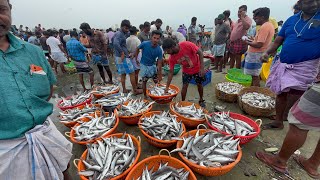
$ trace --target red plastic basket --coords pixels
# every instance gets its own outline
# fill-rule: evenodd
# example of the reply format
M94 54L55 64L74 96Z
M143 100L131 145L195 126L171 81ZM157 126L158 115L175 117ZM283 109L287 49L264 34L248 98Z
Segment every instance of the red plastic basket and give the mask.
M82 103L72 106L67 106L65 107L61 106L61 104L63 100L61 100L57 103L57 107L63 111L68 110L66 109L71 109L87 104L91 104L92 98L92 96L89 96L91 97ZM64 99L68 99L67 100L71 98L71 96L68 97Z
M260 134L261 130L260 128L261 124L259 125L253 120L243 115L235 113L230 112L230 117L234 119L237 119L241 121L245 122L251 126L256 132L256 133L251 135L245 136L234 136L234 138L239 138L240 140L240 145L241 145L245 144L249 142L255 138ZM230 134L220 130L211 124L207 118L207 124L209 127L211 129L222 134L227 135L232 135Z

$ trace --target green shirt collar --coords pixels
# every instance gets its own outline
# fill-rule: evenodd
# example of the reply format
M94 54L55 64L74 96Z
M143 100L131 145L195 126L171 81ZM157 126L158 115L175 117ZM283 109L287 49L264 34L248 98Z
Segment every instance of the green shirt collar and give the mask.
M8 49L5 53L10 53L23 48L25 43L24 41L20 40L15 36L11 33L8 33L7 36L9 40L10 45Z

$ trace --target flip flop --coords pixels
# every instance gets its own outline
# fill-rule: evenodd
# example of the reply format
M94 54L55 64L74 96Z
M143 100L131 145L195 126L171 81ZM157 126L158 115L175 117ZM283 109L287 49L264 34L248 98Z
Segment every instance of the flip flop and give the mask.
M285 127L284 126L280 127L277 126L272 123L269 123L267 124L262 125L261 129L262 128L264 130L281 130Z
M320 175L319 173L317 174L312 174L307 171L304 166L301 162L301 160L300 162L301 158L306 159L302 156L296 155L294 155L293 158L298 165L312 178L315 179L320 179Z
M276 115L272 115L267 118L271 120L276 120Z
M128 89L125 91L122 92L124 93L127 94L125 93L130 93L131 91L132 90Z
M266 153L260 152L256 152L255 155L257 158L258 159L269 167L278 172L284 174L289 174L287 168L283 168L279 167L276 166L271 164L266 157L265 158Z

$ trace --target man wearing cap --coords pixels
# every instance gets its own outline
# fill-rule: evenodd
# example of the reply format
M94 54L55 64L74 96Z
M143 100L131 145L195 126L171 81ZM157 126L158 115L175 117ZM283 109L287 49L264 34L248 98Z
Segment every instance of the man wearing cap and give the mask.
M215 28L215 36L214 40L213 53L215 57L215 69L217 69L216 73L217 72L222 72L222 68L224 63L224 57L226 45L226 42L228 38L228 36L230 32L231 31L229 26L225 23L223 21L225 17L225 15L224 14L220 14L217 18L217 24Z
M0 21L1 25L0 32L0 86L1 92L0 96L1 100L0 113L1 111L0 122L0 179L12 180L23 179L27 180L62 179L68 180L67 166L72 155L72 145L57 129L53 123L48 117L52 114L53 106L49 101L52 95L53 89L56 79L49 64L40 48L18 39L14 35L9 32L12 20L11 15L11 6L8 0L0 0Z
M86 47L88 48L92 48L91 52L92 56L92 62L97 65L98 69L99 69L99 73L104 83L113 84L112 77L112 73L109 66L109 61L107 56L108 50L108 44L107 40L102 32L98 30L93 30L88 23L83 23L80 25L80 29L88 36L89 42L89 46ZM109 81L106 81L104 70L105 69L109 77Z
M134 58L134 55L136 51L137 48L141 43L137 36L137 32L140 31L134 26L132 26L129 31L130 31L130 38L129 36L126 40L126 43L128 50L131 62L133 65L133 66L135 73L135 80L137 85L138 85L138 81L140 68L139 62L140 64L140 59L141 57L138 57L136 61ZM141 54L139 55L141 56Z

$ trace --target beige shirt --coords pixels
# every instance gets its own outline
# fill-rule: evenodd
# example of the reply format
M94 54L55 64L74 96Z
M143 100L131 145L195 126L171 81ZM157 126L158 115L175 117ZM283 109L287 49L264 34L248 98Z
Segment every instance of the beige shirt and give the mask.
M141 43L137 36L133 35L129 35L131 36L127 38L126 41L126 45L129 52L130 53L132 54L133 52L134 54L137 48Z

